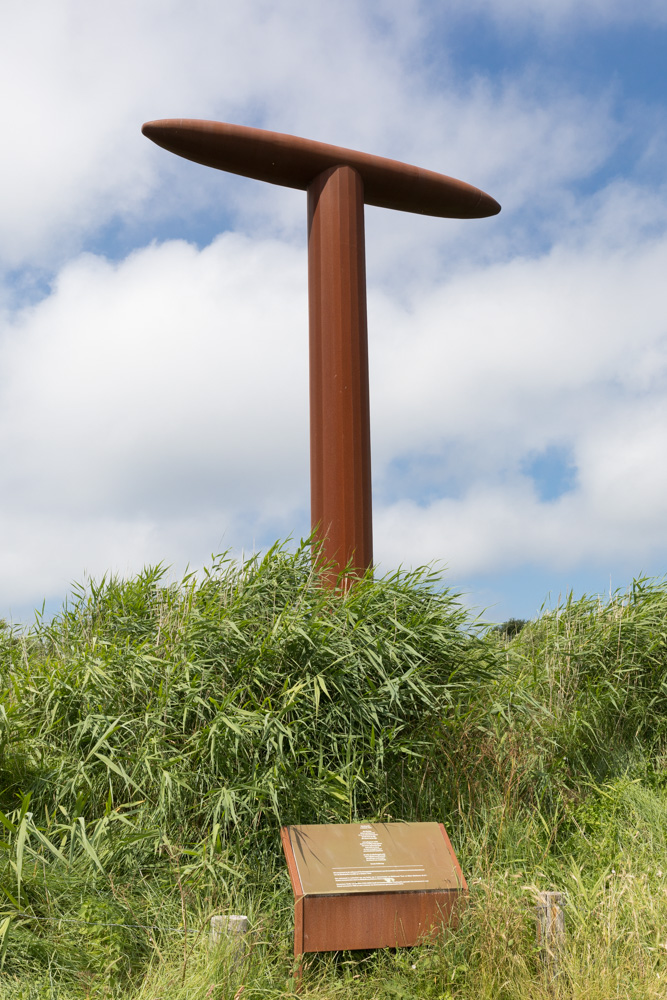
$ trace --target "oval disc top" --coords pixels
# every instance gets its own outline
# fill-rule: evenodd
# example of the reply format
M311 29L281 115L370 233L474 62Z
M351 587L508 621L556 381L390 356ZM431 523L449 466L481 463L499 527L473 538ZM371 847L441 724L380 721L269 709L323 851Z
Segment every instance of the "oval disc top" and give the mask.
M208 166L275 184L306 190L314 179L324 171L344 164L354 169L362 176L365 204L433 216L466 219L492 216L500 212L500 205L490 196L463 181L393 160L285 134L220 122L182 119L151 121L142 126L143 134L160 146L183 157Z

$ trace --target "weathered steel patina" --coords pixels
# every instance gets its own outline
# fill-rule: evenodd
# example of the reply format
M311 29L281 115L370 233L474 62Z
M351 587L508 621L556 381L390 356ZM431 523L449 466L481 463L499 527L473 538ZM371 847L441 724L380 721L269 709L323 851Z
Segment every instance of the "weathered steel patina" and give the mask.
M364 204L440 217L469 219L493 216L501 210L499 204L487 194L460 180L393 160L285 134L219 122L181 119L146 122L142 133L167 150L209 167L308 192L308 237L310 334L311 524L322 545L322 559L330 566L327 578L331 585L341 584L373 565L370 429L365 261Z
M294 953L297 958L307 952L410 946L430 940L442 927L455 921L457 907L467 892L467 885L443 825L434 823L378 823L287 826L280 831L295 899L295 924Z

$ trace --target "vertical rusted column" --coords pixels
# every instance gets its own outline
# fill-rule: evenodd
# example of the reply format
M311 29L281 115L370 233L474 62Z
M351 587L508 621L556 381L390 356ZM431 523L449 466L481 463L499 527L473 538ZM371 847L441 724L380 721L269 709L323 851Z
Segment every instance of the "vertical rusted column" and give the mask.
M372 529L369 400L363 182L359 172L344 164L322 172L308 186L308 246L309 274L311 523L323 546L322 557L335 568L328 581L334 586L337 573L349 565L354 574L362 574L372 563Z

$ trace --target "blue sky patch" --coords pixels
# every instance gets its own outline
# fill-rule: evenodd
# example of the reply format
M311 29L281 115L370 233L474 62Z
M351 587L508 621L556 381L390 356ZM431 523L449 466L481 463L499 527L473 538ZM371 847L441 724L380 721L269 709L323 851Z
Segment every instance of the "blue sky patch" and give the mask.
M533 480L539 499L544 502L552 501L573 490L576 485L577 470L571 448L564 446L557 446L553 445L541 452L524 459L521 464L521 472Z

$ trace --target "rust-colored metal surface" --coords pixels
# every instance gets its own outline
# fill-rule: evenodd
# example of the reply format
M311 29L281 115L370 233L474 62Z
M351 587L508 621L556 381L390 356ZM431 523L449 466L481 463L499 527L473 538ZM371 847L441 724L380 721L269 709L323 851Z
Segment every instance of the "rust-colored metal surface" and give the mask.
M461 894L455 891L322 897L304 897L302 901L303 913L303 953L326 951L373 949L389 947L407 947L425 943L437 935L443 926L452 926L456 919L456 911L461 902Z
M445 926L455 924L458 910L467 893L467 886L444 827L437 823L394 824L293 825L282 829L281 836L295 898L294 957L316 951L410 946L424 942Z
M378 823L292 826L288 828L289 839L303 893L307 895L324 895L344 892L369 893L423 890L460 889L462 878L449 844L443 837L440 824L432 823Z
M345 566L363 570L372 564L372 522L370 421L366 297L363 183L359 174L349 166L339 166L318 175L308 188L308 235L310 347L310 460L312 525L322 541L322 559L331 569L333 583Z
M335 166L346 165L356 170L364 180L365 203L381 207L440 217L468 219L492 216L500 212L500 205L490 196L465 182L431 171L390 159L285 134L222 122L182 119L169 119L144 123L142 133L157 144L173 153L210 167L283 186L306 190L318 175Z
M290 839L290 827L281 827L281 840L287 864L293 891L296 898L302 897L304 893Z
M364 232L364 204L441 217L469 219L493 216L501 210L495 199L463 181L397 161L290 135L219 122L172 118L143 124L142 132L155 143L176 154L211 167L308 192L308 239L310 339L311 515L312 530L321 543L323 560L328 566L324 579L329 585L346 587L354 576L362 574L372 565L372 518L369 397Z

